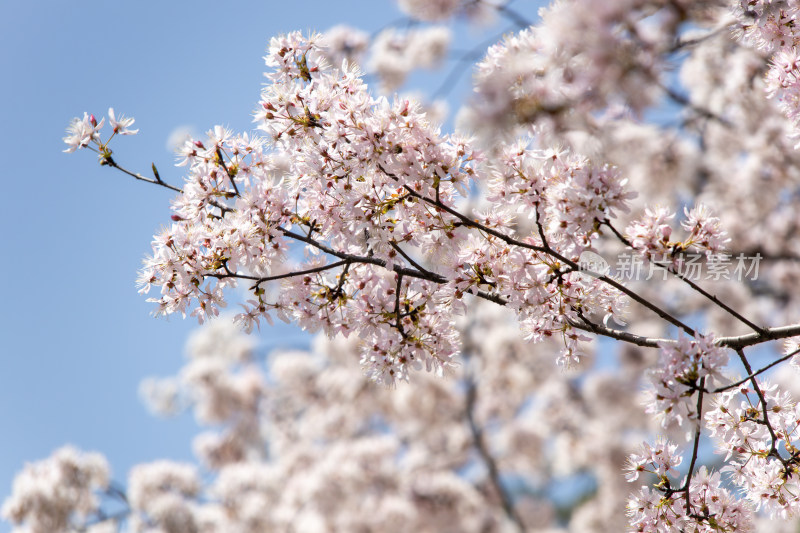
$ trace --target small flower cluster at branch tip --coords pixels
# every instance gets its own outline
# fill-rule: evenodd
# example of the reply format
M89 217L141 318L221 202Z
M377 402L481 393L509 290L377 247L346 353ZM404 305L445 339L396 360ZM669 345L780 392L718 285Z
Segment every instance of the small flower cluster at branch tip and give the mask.
M108 143L114 135L135 135L139 130L130 130L129 128L136 120L122 115L117 119L113 108L109 108L108 114L109 124L112 129L112 134L107 141L101 142L100 131L105 124L105 117L98 122L93 114L91 115L85 112L83 118L73 118L67 130L68 135L62 139L69 147L63 151L69 153L80 149L91 148L90 146L93 142L97 147L96 151L102 154L106 152Z
M631 454L628 458L626 466L626 479L630 482L636 481L642 473L650 473L658 477L660 483L664 483L668 482L670 476L674 476L678 473L677 468L682 462L682 456L676 453L678 446L667 441L658 441L655 446L651 446L646 442L642 443L640 453Z

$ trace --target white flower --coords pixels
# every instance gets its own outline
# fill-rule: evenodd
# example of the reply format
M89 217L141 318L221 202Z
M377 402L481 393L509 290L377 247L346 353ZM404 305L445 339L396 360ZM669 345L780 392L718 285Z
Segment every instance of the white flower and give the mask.
M133 130L128 129L135 121L133 117L127 118L122 115L121 114L119 120L116 119L113 107L109 109L108 113L109 117L109 123L112 128L114 133L122 135L132 135L138 133L139 129Z

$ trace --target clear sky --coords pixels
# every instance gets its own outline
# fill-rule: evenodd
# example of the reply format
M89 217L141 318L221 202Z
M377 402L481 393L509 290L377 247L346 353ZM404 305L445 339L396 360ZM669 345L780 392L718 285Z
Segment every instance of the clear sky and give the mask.
M372 31L401 17L392 0L196 1L31 1L3 2L0 23L0 149L6 193L0 213L4 257L0 264L4 286L0 325L0 502L10 493L12 478L25 462L43 458L65 443L106 453L115 478L123 483L132 464L162 458L191 460L190 441L196 429L189 415L168 422L150 416L137 398L138 383L148 375L173 375L182 363L183 343L197 322L176 317L169 320L151 318L152 305L136 292L135 275L155 230L168 221L171 192L143 184L97 164L92 152L65 154L62 139L70 119L86 111L102 117L110 107L136 119L139 135L115 140L115 158L121 165L146 173L154 161L163 179L179 184L182 175L165 143L174 127L189 125L202 132L218 123L242 132L252 130L251 116L263 81L263 56L269 36L293 30L324 30L342 21ZM261 333L266 345L303 343L296 331L284 328ZM515 8L533 19L541 1L517 0ZM461 49L483 37L460 33L454 45ZM453 95L464 95L470 88L463 82ZM436 80L420 78L430 89ZM501 21L494 32L510 27ZM11 528L0 521L0 533Z

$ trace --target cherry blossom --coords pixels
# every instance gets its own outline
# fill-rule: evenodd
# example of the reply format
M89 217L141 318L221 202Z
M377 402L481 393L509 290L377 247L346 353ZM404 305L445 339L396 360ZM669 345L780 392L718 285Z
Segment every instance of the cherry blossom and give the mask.
M99 500L93 491L105 489L109 486L109 467L105 458L98 453L83 453L72 447L67 446L58 450L48 459L28 465L15 479L12 496L3 504L2 511L3 516L17 523L25 522L30 533L61 532L73 531L74 520L85 518L94 513L99 507Z
M147 380L141 388L154 411L167 414L190 408L203 429L192 446L208 479L192 465L161 461L136 467L129 478L124 519L131 531L472 531L732 531L773 531L768 519L793 522L798 515L798 406L790 379L772 380L797 358L800 267L798 186L800 182L797 6L795 1L563 0L543 9L534 24L515 11L513 4L448 0L397 3L414 20L405 28L389 26L372 36L337 27L323 34L294 32L271 38L265 59L267 81L253 115L258 134L238 133L218 125L178 150L185 177L181 187L122 168L109 144L116 135L132 134L133 119L108 113L112 134L103 142L100 121L87 113L69 123L65 151L94 150L101 164L174 192L169 224L156 234L137 281L159 315L192 315L205 326L189 343L187 363L176 377ZM417 99L393 94L416 68L441 68L450 46L452 19L491 11L517 27L477 54L472 97L462 104L451 133ZM111 526L95 496L113 487L99 458L75 490L43 506L44 494L75 482L59 477L30 481L82 456L71 449L24 471L2 513L22 527L62 530ZM277 318L319 335L312 350L274 353L259 361L256 345L236 328L252 333ZM558 522L549 484L586 472L596 486L569 510L568 526ZM609 268L585 268L586 256L601 258Z

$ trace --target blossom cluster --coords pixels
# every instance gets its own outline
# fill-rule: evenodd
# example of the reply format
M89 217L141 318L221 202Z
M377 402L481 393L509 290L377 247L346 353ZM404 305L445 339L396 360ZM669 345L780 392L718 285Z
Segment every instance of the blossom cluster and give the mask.
M684 208L685 219L680 224L689 235L681 240L671 240L673 229L669 222L676 216L668 207L656 205L646 208L644 216L631 222L625 232L632 248L638 252L645 258L652 261L657 257L669 256L674 266L679 266L681 259L679 253L687 251L696 251L705 253L708 258L724 251L724 246L730 241L718 218L712 215L709 209L702 203L691 209Z
M628 511L631 518L631 531L646 533L668 533L674 531L683 531L695 533L742 532L752 531L753 510L747 503L739 500L726 487L719 472L710 473L704 465L698 470L685 491L670 491L668 481L664 483L666 491L652 489L645 487L629 501ZM674 450L660 450L661 456L651 459L653 466L673 459Z
M108 488L110 471L106 459L98 453L83 453L72 447L67 446L58 450L47 460L27 465L23 471L15 478L12 496L3 504L2 511L3 516L17 523L26 522L29 533L45 533L64 532L72 528L75 520L81 522L98 510L100 502L94 491Z
M498 11L503 9L509 0L396 0L399 9L415 21L434 22L445 22L456 17L463 17L475 24L486 24L493 21Z
M263 357L228 316L209 321L187 340L187 362L175 377L156 381L176 381L181 407L193 411L203 429L193 446L199 465L164 460L137 465L130 471L126 484L127 503L92 527L147 533L197 531L203 533L235 531L249 533L296 528L308 531L436 532L449 530L502 532L512 527L498 500L501 496L488 471L484 454L495 458L500 484L523 526L534 531L557 527L556 505L541 493L550 483L558 484L563 476L589 471L606 482L619 481L619 457L628 450L628 438L614 429L649 422L627 396L628 379L610 374L599 376L561 372L552 363L553 341L532 348L524 342L507 311L488 303L476 307L458 328L471 347L469 361L446 380L423 374L411 384L390 390L370 382L352 362L357 346L353 340L316 338L312 351L278 350ZM570 527L585 531L620 530L625 523L621 510L627 493L624 489L584 495ZM243 365L263 383L255 407L231 408L229 384L240 377ZM201 360L216 366L216 376L201 385L189 378ZM201 445L212 437L230 443L226 450L242 449L247 436L251 453L227 453ZM526 478L535 492L515 495L511 475ZM21 530L43 510L39 509L15 519ZM244 418L256 424L249 435L238 431ZM480 439L471 431L467 413L471 413L473 426L486 429ZM98 512L86 521L92 523L104 517ZM69 533L82 529L77 521Z
M71 153L78 149L87 148L93 143L103 149L110 139L110 138L104 143L101 142L100 131L105 124L105 117L98 122L94 115L84 114L83 118L74 118L71 122L68 128L68 134L63 140L68 146L65 152ZM128 128L136 121L132 118L121 115L118 120L113 108L109 108L108 114L109 124L112 129L112 137L117 134L122 135L132 135L138 133L139 130L132 130Z
M797 27L800 4L794 0L782 0L778 1L768 0L739 0L734 7L740 25L739 32L744 40L756 48L771 55L771 63L766 78L766 89L770 97L776 97L781 108L794 125L796 138L798 135L797 131L800 126L800 58L797 47L800 43L800 34Z
M421 28L412 28L402 32L394 28L388 28L379 33L372 43L370 60L367 66L370 72L374 72L381 80L383 90L390 92L401 86L410 72L417 68L434 68L446 57L451 39L450 31L445 26L430 26Z
M562 151L536 152L517 142L486 163L479 162L467 139L439 134L413 102L372 98L355 70L329 68L314 36L306 39L297 33L273 39L267 59L272 83L265 88L255 120L268 138L237 136L219 126L210 132L207 141L188 141L181 153L190 171L181 195L173 202L173 224L156 237L153 256L147 260L139 280L145 293L154 285L161 287L158 314L186 313L192 301L197 303L191 312L202 321L225 305L224 289L243 279L252 282L252 294L239 318L249 330L273 315L313 331L322 328L328 335L358 333L365 341L362 363L376 380L388 383L407 378L410 369L424 367L441 373L451 366L458 350L450 310L462 308L464 295L484 291L519 311L522 326L534 340L558 334L565 342L564 362L577 360L579 336L570 325L580 314L619 315L624 304L615 289L595 279L586 280L564 269L597 237L599 224L626 210L626 203L633 195L615 170ZM487 183L493 205L475 222L458 211L458 196L465 198L471 183ZM536 220L538 229L524 236L507 232L511 222L519 217ZM306 261L296 264L290 260L295 244L305 244ZM270 292L268 281L285 277L280 293Z
M648 395L647 411L658 417L664 427L673 423L681 425L685 422L697 423L701 416L693 402L694 395L703 387L721 383L724 378L723 371L729 360L727 350L716 345L713 335L703 336L699 335L692 339L682 336L674 343L661 345L659 361L656 367L650 371L649 376L653 387Z
M800 508L800 478L798 474L798 422L800 418L800 408L789 392L780 390L777 385L764 382L755 385L749 382L737 388L721 393L715 400L715 407L704 416L710 435L716 438L718 448L726 457L728 465L722 470L729 473L732 481L739 486L756 509L763 508L771 517L784 519L796 515Z
M490 47L485 57L477 66L475 89L478 95L469 110L468 121L476 130L505 131L517 124L531 124L560 131L583 127L594 112L622 102L634 112L640 113L655 102L659 94L656 83L666 66L664 56L672 45L678 25L674 22L688 10L703 9L705 2L681 2L629 0L610 2L599 0L569 0L555 3L541 11L542 23L509 36L500 43Z

